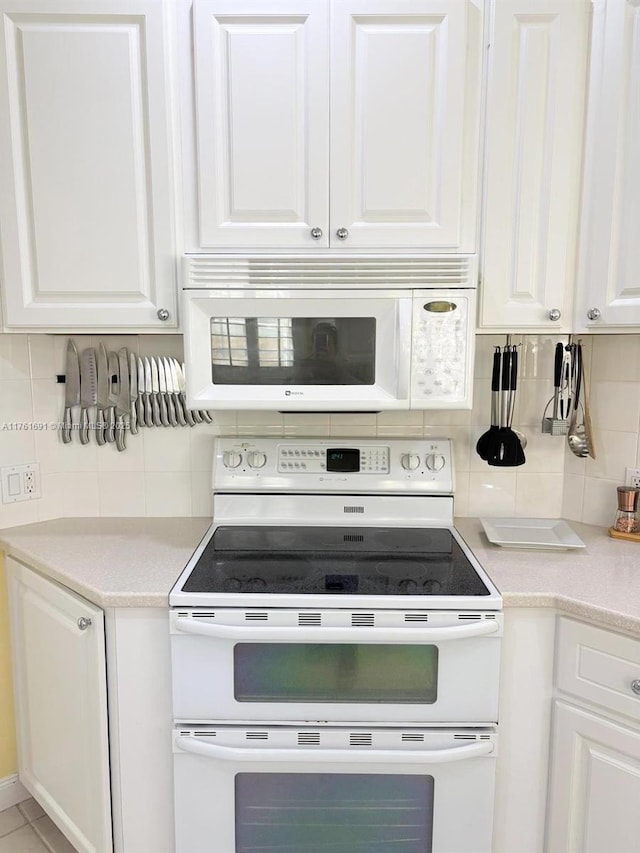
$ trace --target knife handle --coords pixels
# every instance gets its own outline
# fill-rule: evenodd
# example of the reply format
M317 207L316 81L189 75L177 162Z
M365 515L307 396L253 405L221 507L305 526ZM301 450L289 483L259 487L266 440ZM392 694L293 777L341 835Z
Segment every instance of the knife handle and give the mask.
M87 445L89 442L89 413L87 409L83 407L80 414L80 421L79 440L82 445Z
M152 415L152 424L155 426L160 426L162 425L159 406L158 395L156 392L151 392L149 396L150 400Z
M178 422L176 412L176 402L173 393L168 392L165 396L168 414L169 423L173 427L178 427Z
M125 440L126 424L124 416L117 416L115 423L115 440L117 451L124 451L126 448Z
M104 446L106 442L105 435L105 411L99 407L96 412L96 418L95 433L96 443L100 446Z
M168 409L167 404L167 396L165 392L160 392L155 396L159 399L160 419L162 426L168 427L169 425Z
M131 406L130 417L130 431L132 435L138 434L138 423L136 407L136 403L138 398L132 402Z
M207 410L200 410L199 409L202 420L206 423L211 424L213 421Z
M184 408L183 407L182 402L178 393L174 393L173 396L174 407L177 420L180 426L186 426L187 422L185 416Z
M72 418L71 407L65 407L63 416L62 439L63 443L67 444L71 442Z
M200 410L194 409L190 409L191 413L194 420L196 424L199 424L203 422L203 418L202 418Z
M187 424L191 427L195 426L195 421L191 411L188 407L186 401L186 396L184 392L180 392L180 399Z
M106 442L111 443L115 442L115 408L111 405L106 411L106 415L105 438Z
M140 392L135 402L136 414L137 415L136 419L137 423L141 426L145 426L146 424L145 408L144 401L145 396L143 392Z
M144 422L147 427L151 427L154 425L150 398L151 398L151 394L149 392L145 392L143 396L144 412Z

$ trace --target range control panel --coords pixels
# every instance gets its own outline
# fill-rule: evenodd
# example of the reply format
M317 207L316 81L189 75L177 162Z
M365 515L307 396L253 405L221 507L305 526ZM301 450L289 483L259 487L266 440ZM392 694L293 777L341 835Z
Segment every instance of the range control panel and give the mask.
M213 475L214 490L339 491L345 491L451 493L453 489L452 448L449 439L390 439L386 440L320 439L280 439L255 437L242 439L216 438Z

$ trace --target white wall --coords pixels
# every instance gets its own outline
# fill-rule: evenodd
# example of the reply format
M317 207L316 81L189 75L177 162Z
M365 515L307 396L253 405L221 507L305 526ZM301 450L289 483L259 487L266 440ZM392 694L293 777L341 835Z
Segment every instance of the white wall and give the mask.
M67 336L35 335L0 335L0 467L38 460L41 473L42 499L31 502L0 504L0 526L4 527L64 516L167 516L210 515L211 437L217 433L230 435L409 436L451 436L456 452L456 511L457 515L560 516L608 525L615 509L615 486L623 482L625 465L640 465L640 335L586 338L598 456L598 460L578 460L566 451L565 439L540 434L543 409L552 392L552 370L555 336L514 336L514 343L521 343L521 378L515 424L528 437L527 463L519 468L491 468L475 454L475 442L489 424L491 358L494 346L505 343L505 336L478 336L473 410L469 412L403 412L372 415L288 415L254 412L214 413L215 424L194 427L142 429L139 435L129 437L127 451L118 454L114 446L62 445L58 431L48 426L61 420L65 386L56 384L55 375L63 372ZM182 356L181 336L100 337L74 336L79 349L103 341L110 350L125 346L138 353ZM29 429L11 429L14 423L28 424Z

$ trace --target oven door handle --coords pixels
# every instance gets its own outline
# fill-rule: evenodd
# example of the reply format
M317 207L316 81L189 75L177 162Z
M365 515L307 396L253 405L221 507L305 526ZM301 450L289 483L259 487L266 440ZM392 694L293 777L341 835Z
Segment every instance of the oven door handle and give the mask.
M405 764L444 764L488 755L494 752L494 744L490 741L481 741L459 747L420 751L373 749L320 749L302 748L298 749L284 748L277 749L228 747L204 742L193 737L177 735L175 739L175 746L180 750L205 757L237 762L276 761L298 762L307 764L311 761L352 765L357 762L366 764L394 762Z
M251 641L264 641L336 643L352 642L365 643L420 643L472 638L497 634L501 626L497 621L487 620L459 626L428 628L385 628L343 627L331 628L296 626L273 627L269 626L240 626L217 624L190 617L176 617L173 621L174 629L179 632L228 640Z

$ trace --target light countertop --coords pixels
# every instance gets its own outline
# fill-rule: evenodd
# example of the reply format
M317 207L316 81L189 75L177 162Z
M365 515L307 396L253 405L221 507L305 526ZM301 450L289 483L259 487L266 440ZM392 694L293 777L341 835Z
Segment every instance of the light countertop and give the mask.
M169 591L211 522L209 518L82 518L55 520L0 530L0 549L102 607L167 607ZM569 522L571 527L585 543L585 549L558 552L504 549L489 543L477 518L458 518L455 525L502 594L505 607L553 607L568 614L640 637L640 543L611 540L605 528Z

